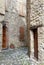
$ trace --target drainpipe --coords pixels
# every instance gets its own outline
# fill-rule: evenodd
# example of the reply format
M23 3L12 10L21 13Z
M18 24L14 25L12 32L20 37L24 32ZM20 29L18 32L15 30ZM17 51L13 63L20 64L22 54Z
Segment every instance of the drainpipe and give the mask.
M30 8L31 10L30 5L30 0L27 0L26 5L26 16L27 28L27 40L28 52L29 58L30 56Z

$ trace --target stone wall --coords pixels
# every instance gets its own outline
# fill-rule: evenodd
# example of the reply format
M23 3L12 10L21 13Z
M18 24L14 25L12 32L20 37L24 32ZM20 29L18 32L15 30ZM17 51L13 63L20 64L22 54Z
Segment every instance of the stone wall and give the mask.
M5 9L5 0L0 0L0 21L1 23L4 19Z
M31 22L30 24L33 26L37 26L42 24L42 19L43 7L43 1L39 0L31 0L30 4L31 6L30 18Z
M2 24L0 22L0 52L2 48Z
M38 55L39 59L38 59L41 63L43 61L44 63L44 1L42 0L43 1L39 0L31 0L31 12L30 16L31 14L30 18L31 20L30 24L32 27L32 29L35 25L35 27L41 25L43 26L39 27L38 28ZM31 39L31 44L33 44L33 34L30 33ZM31 53L34 53L33 50L33 48L31 48L31 52L32 51ZM32 31L31 30L31 32L32 32ZM32 46L31 45L31 47L32 47ZM34 54L32 54L32 55L33 55Z
M11 0L7 1L9 0L6 0L7 4L6 5L6 10L4 20L7 25L8 29L9 41L9 45L12 44L14 44L15 47L18 47L26 44L26 43L19 41L19 35L20 35L19 31L20 27L24 27L25 32L26 30L26 21L24 17L20 16L19 15L19 11L17 7L18 5L16 4L20 3L16 0L17 1L13 0L10 1ZM10 2L10 3L9 4L9 2Z
M26 19L25 18L26 17L26 0L24 0L22 1L20 0L20 1L19 0L9 0L9 1L8 0L5 0L6 1L6 4L3 5L3 6L6 5L6 7L4 9L2 8L4 11L5 16L3 16L3 18L5 22L7 27L9 29L7 30L7 36L8 36L8 43L10 45L10 44L14 44L15 47L19 47L19 46L26 45L26 34L28 33L26 31L27 31L27 24L26 24ZM40 61L44 61L44 0L31 0L30 5L31 5L30 20L32 21L30 22L30 26L32 26L32 29L34 25L35 27L41 25L43 26L38 28L38 46L39 46L38 51L39 52L39 59ZM19 30L21 26L24 27L25 30L25 42L21 42L21 41L19 41L19 35L20 35ZM30 40L32 40L30 42L31 43L31 51L33 51L31 53L32 56L34 52L34 46L33 45L34 44L34 41L33 41L33 32L31 31L31 33L30 33ZM1 31L0 31L0 36L1 38L0 38L0 44L2 43L2 40L1 39L2 39L2 24L0 23L0 29ZM21 8L19 9L19 5L21 5L23 7L23 10ZM0 22L2 21L2 16L0 16ZM0 2L3 1L1 0ZM22 3L22 5L20 3ZM24 8L23 5L24 5ZM5 12L5 11L7 11ZM20 16L20 15L22 15ZM0 47L0 48L2 48ZM25 3L24 2L25 2ZM25 10L24 10L25 9ZM1 10L0 10L1 11ZM21 10L22 10L22 11ZM22 11L23 11L23 12Z
M40 27L42 28L38 28L38 39L39 51L39 59L43 61L44 61L44 27Z
M0 12L1 14L5 14L5 0L0 0Z

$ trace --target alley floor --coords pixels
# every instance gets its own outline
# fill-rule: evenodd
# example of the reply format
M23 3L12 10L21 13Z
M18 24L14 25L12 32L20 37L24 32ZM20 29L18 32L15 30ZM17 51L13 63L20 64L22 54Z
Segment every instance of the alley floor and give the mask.
M2 52L0 52L0 65L30 65L29 58L27 54L28 49L24 47L23 49L22 47L17 49L12 49L2 50Z

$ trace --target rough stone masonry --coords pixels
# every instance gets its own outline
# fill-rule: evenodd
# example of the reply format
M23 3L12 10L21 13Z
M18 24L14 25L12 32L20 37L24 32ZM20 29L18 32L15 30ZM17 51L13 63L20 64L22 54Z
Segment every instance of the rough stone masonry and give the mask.
M24 30L24 33L26 31L26 21L25 18L23 16L25 16L25 14L26 12L25 12L26 10L23 12L24 13L24 15L20 16L21 13L22 13L21 7L23 7L24 6L23 10L24 10L24 8L26 9L25 5L27 5L23 1L20 1L20 2L17 0L15 1L15 0L10 0L8 1L8 0L4 0L5 1L5 3L4 2L1 3L5 4L5 6L2 6L3 8L2 9L5 7L5 9L3 10L5 12L3 17L4 17L2 24L0 23L1 26L0 27L2 31L2 27L1 27L2 25L6 24L7 27L7 32L6 33L7 33L8 41L7 41L8 43L7 43L10 46L10 44L14 44L15 47L19 47L19 46L22 46L25 45L26 43L23 42L22 41L19 41L19 36L20 36L20 33L19 33L20 27L22 27L25 28ZM2 37L1 35L0 37ZM25 4L25 5L22 4ZM19 7L20 7L20 10ZM25 36L26 34L24 35ZM21 7L20 6L21 5ZM1 33L2 34L2 32ZM23 5L23 6L22 6ZM3 13L3 12L2 13ZM2 18L1 18L2 19ZM26 38L26 37L25 37ZM2 39L2 38L1 38ZM25 40L24 41L25 41ZM2 43L1 44L2 44Z
M0 15L0 49L2 44L2 27L4 24L6 24L8 30L7 30L7 36L8 36L8 44L10 46L10 44L14 44L15 47L19 47L25 45L26 44L26 31L27 29L26 28L27 26L25 17L26 18L26 0L23 1L23 0L20 0L20 1L18 0L15 1L15 0L10 0L8 1L8 0L4 0L4 1L3 0L0 0L0 3L1 3L1 7L0 7L0 13L3 13ZM31 27L31 29L37 28L38 29L38 54L39 56L38 56L40 61L43 61L44 62L44 0L31 0L30 5L31 5L31 13L30 13L30 20L32 21L30 22L30 27ZM19 30L20 27L24 27L25 30L25 42L21 42L21 41L19 41L19 35L20 35ZM33 58L33 54L34 54L34 46L33 45L34 44L33 33L32 30L30 30L31 33L30 33L30 39L31 39L30 44L31 44L31 54ZM2 5L2 3L4 4ZM4 21L3 23L2 21ZM21 8L20 5L21 5ZM2 15L4 15L2 16ZM3 1L3 2L2 1ZM6 3L5 2L6 2ZM22 4L22 5L21 4ZM42 25L42 26L41 25ZM41 27L40 26L41 26Z
M31 6L31 10L30 19L31 19L30 26L33 28L39 27L37 28L38 30L38 54L39 60L40 60L44 62L44 11L43 13L44 9L44 1L42 0L43 1L39 0L31 0L31 4L30 2ZM30 34L31 36L30 35L31 39L31 46L33 47L32 52L34 52L34 46L32 46L34 43L33 34L32 29ZM39 26L42 25L41 27Z

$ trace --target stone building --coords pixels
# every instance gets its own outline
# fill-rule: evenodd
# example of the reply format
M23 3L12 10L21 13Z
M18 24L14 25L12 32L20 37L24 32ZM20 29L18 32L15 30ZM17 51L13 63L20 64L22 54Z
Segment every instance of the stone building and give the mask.
M31 55L31 58L35 59L35 58L44 63L44 1L43 0L41 1L41 0L30 0L30 1L28 0L28 4L30 4L30 7L29 6L27 11L28 11L28 13L30 13L30 16L27 17L29 21L30 20L30 45L31 47L30 46L31 50L30 51L31 51L31 54L30 54ZM29 10L31 11L29 12ZM31 18L29 19L29 17ZM31 9L31 10L30 9Z
M42 0L43 1L39 0L31 0L31 8L30 21L31 21L30 24L31 32L30 30L31 34L30 32L31 42L30 40L31 44L32 48L33 47L32 52L34 52L34 56L40 60L44 62L44 31L43 33L44 29L44 11L43 13L44 9L44 1ZM35 46L33 46L33 45L34 45Z
M26 21L25 18L24 18L26 14L26 1L24 2L21 0L21 1L17 0L15 1L15 0L10 0L8 1L8 0L4 0L5 2L3 2L3 0L1 0L0 4L1 3L0 13L1 13L0 16L3 16L1 17L2 20L1 21L0 24L1 26L0 27L3 32L1 32L1 35L3 35L3 41L2 41L2 38L1 39L2 42L1 43L2 44L2 47L6 48L5 47L9 47L11 44L14 44L15 47L19 47L20 46L27 45L25 44L25 39L26 37L25 36L26 34L20 34L21 31L25 33L26 30ZM22 40L20 41L20 38L22 38ZM25 8L25 11L24 11L24 8ZM4 39L4 36L6 39ZM4 4L2 5L2 3ZM2 17L4 18L2 19ZM20 30L22 28L22 30ZM21 35L23 35L22 37ZM4 46L3 44L5 44ZM6 7L4 8L4 7ZM4 32L6 32L4 33ZM25 38L23 39L23 38ZM1 2L2 2L2 3ZM6 27L6 28L5 27ZM25 29L24 28L25 28ZM22 31L23 30L23 31ZM1 36L2 37L2 36ZM3 43L3 44L2 44Z
M20 1L18 0L14 1L16 0L8 0L10 1L6 0L0 0L0 5L1 3L0 10L0 48L4 48L3 49L10 47L11 43L12 44L16 47L24 46L28 46L27 41L27 29L26 14L26 0L20 0ZM28 16L27 17L29 22L29 18L30 20L30 44L31 48L30 51L31 51L30 55L34 60L34 57L38 59L39 60L44 62L44 0L31 0L29 3L29 0L27 0L28 2L28 6L30 3L30 7L27 7L29 11L27 12L31 14ZM31 6L31 10L30 12L30 8Z

